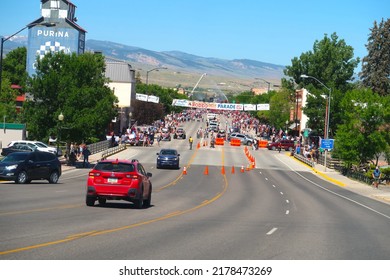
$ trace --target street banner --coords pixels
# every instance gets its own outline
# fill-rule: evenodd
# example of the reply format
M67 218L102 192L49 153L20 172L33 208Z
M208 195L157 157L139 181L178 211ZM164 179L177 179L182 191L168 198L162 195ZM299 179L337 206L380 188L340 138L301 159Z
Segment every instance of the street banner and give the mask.
M150 102L155 103L159 103L159 97L151 95L150 94L147 98L147 101Z
M260 111L266 111L270 110L270 105L268 104L257 104L257 110Z
M257 109L255 104L244 104L244 111L256 111Z
M138 100L147 102L148 100L148 95L144 94L142 94L136 93L136 99Z

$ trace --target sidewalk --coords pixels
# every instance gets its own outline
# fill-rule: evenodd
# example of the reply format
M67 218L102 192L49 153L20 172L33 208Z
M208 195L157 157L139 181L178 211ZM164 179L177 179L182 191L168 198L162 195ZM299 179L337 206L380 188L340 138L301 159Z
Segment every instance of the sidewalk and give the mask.
M65 172L73 169L80 168L84 168L82 167L83 163L83 160L76 161L75 165L71 166L66 164L66 160L63 156L59 158L59 159L62 164L62 172ZM89 156L89 168L92 168L102 157L102 153L104 152L98 152L100 153L93 154ZM88 167L83 167L86 168Z
M354 180L344 176L334 169L326 168L325 172L325 166L320 164L315 164L314 168L309 167L302 162L293 158L289 155L285 155L302 164L306 166L313 171L316 175L337 185L351 191L359 194L385 203L390 205L390 185L382 184L379 185L378 189L359 181Z

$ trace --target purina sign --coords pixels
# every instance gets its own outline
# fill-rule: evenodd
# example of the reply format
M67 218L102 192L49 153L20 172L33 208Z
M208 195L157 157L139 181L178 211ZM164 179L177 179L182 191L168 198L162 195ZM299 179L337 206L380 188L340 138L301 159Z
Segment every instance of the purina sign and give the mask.
M78 53L79 49L79 31L74 29L36 26L37 27L32 27L29 31L29 35L27 57L27 70L30 76L35 73L36 69L36 59L38 56L41 60L48 52L54 52L54 53L62 51L67 54L74 52ZM55 30L51 29L55 28Z

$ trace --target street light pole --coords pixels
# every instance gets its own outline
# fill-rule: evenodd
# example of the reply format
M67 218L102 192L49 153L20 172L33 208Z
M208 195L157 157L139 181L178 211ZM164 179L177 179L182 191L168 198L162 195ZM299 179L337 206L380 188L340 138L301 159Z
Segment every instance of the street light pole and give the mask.
M5 38L3 37L1 38L0 55L0 92L2 88L2 79L3 61L3 54L4 42L8 41L10 39L26 29L26 28L30 28L35 26L37 25L50 26L54 26L57 24L53 23L35 23L27 25L18 31L11 35Z
M150 70L149 69L146 73L146 85L148 85L148 79L149 73L153 71L157 71L161 69L169 69L166 67L158 67L154 68Z
M61 123L64 119L64 116L62 112L61 112L59 116L58 114L58 126L57 141L57 155L58 157L60 153L59 152L60 139L61 127Z
M330 110L331 92L331 88L326 86L325 84L318 79L312 76L308 76L308 75L303 74L299 77L306 79L304 78L311 78L315 80L319 83L329 91L327 102L326 111L326 115L325 124L326 128L324 132L324 139L329 139L330 123ZM325 149L325 161L324 159L325 170L326 172L327 164L327 149Z

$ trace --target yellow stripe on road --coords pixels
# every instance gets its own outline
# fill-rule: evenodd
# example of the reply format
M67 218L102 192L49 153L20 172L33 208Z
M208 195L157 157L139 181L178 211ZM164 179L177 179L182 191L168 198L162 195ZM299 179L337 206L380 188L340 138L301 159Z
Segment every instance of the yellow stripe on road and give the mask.
M101 235L117 232L124 230L130 229L160 221L186 214L190 213L214 202L224 195L228 187L228 182L226 176L227 175L223 175L224 181L221 192L217 193L214 197L209 200L205 200L200 204L194 207L181 211L177 211L164 215L164 216L141 222L121 227L104 230L87 232L70 235L63 239L34 245L15 249L8 250L0 252L0 255L4 255L26 251L46 247L61 244L83 238ZM19 213L28 212L45 211L51 208L43 208L45 209L38 209L34 211L19 211ZM167 187L173 183L159 189L160 190ZM189 162L191 163L194 158L194 155ZM180 175L174 182L178 180L182 175ZM53 209L59 209L58 208L52 208Z

